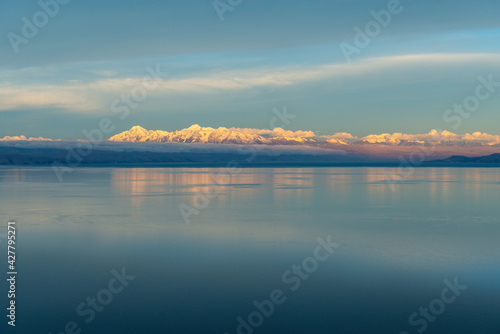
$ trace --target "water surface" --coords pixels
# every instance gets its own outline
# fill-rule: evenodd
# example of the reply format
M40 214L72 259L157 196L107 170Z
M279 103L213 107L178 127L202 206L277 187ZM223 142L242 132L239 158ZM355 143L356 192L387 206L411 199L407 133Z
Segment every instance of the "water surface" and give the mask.
M223 168L82 168L65 175L64 182L59 182L51 168L0 168L0 217L6 223L10 218L17 221L18 245L17 327L12 333L60 333L69 321L75 321L82 333L237 333L238 317L245 319L257 309L253 302L270 299L271 290L280 289L285 299L258 328L250 328L256 333L420 333L498 333L500 311L500 223L499 212L500 168L417 168L413 174L390 188L385 178L396 170L391 168L261 168L237 170L237 174L228 175ZM313 255L320 239L329 237L341 246L327 260L320 262L295 291L282 278L284 273ZM88 317L77 315L77 307L107 288L114 269L136 277L87 323ZM414 318L418 325L409 324L409 317L421 307L438 306L445 280L456 280L466 288L437 315L427 320L421 314ZM178 207L193 209L188 223ZM1 327L7 328L4 314Z

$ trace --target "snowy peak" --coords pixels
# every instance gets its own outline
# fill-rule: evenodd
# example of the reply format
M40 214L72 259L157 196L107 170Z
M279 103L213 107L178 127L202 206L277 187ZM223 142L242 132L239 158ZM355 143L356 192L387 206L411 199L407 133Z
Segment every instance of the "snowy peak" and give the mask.
M172 142L195 143L239 144L265 144L270 143L270 139L257 134L239 132L234 129L229 129L222 127L216 129L209 127L202 127L198 124L194 124L188 128L178 131L170 132L158 130L147 130L139 126L134 126L129 130L116 135L108 139L109 141L126 142Z
M491 135L486 133L476 132L470 134L460 135L446 131L433 130L428 133L422 134L386 133L369 135L361 138L355 137L348 133L338 133L334 135L318 137L313 131L291 131L280 128L271 129L229 128L221 127L217 128L205 127L195 124L188 128L173 132L148 130L138 126L109 138L110 141L129 142L167 142L190 143L237 144L297 145L317 146L326 148L356 145L385 146L420 146L424 145L469 147L478 146L500 146L500 135ZM318 140L313 138L324 138L324 140Z
M141 133L147 132L147 130L140 126L134 126L128 131L132 132Z

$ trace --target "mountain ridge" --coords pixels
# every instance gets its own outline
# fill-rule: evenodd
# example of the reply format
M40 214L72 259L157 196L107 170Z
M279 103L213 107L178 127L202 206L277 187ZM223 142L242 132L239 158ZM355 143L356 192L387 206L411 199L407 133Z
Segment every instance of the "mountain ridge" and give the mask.
M414 150L423 149L432 151L433 148L442 147L456 148L462 150L455 153L468 154L469 149L481 149L486 147L491 149L500 148L500 135L495 135L479 132L457 134L444 130L432 130L428 133L420 134L389 133L375 134L359 137L346 132L338 132L331 135L321 135L309 130L299 130L295 131L278 128L271 129L211 127L202 127L196 123L187 128L170 132L162 130L148 130L140 126L134 126L103 141L110 142L123 142L136 143L140 142L173 143L227 144L248 145L297 145L330 149L357 149L362 146L377 148L413 147ZM64 141L66 140L37 137L37 138L22 136L7 136L0 138L0 142L39 142ZM84 131L81 132L88 138Z
M495 153L493 154L484 156L474 157L470 157L458 155L454 155L449 157L448 158L439 160L431 161L433 163L500 163L500 153Z
M248 129L240 129L220 127L216 129L209 127L202 127L196 123L188 128L171 132L160 130L148 130L139 126L135 126L128 130L113 136L108 139L108 141L123 142L161 142L184 143L200 143L223 144L257 144L280 145L316 143L318 140L301 137L273 136L266 136L256 133L249 133ZM282 128L277 128L272 131L278 130L285 131ZM347 142L338 140L338 143L343 143L347 144Z

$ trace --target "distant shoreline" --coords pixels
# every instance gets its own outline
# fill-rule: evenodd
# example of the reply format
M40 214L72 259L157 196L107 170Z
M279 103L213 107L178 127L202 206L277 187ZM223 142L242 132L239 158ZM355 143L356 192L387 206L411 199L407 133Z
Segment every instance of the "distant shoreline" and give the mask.
M355 163L351 162L339 163L305 162L301 163L296 162L292 163L278 163L274 162L270 163L241 163L236 167L249 169L254 168L396 168L406 168L399 163L383 162L371 162ZM107 163L99 164L82 164L73 168L227 168L227 162L225 163L139 163L129 163L111 164ZM413 168L500 168L500 163L443 163L430 162L415 166L410 166ZM25 168L52 167L50 164L0 164L0 168L17 168L21 167Z

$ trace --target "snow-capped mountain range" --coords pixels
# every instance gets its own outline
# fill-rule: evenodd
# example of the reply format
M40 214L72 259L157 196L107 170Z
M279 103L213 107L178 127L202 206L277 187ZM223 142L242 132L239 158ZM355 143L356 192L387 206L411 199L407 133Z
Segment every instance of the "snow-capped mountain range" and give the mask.
M256 163L337 162L400 162L402 157L422 157L427 161L444 159L453 156L465 156L474 157L494 154L500 152L500 136L477 132L463 135L444 131L433 130L426 134L406 134L400 133L372 135L357 137L345 132L339 132L332 135L320 135L311 131L293 131L280 128L270 129L210 127L203 127L195 124L185 129L171 132L159 130L148 130L139 126L135 126L106 140L96 140L90 155L83 160L87 164L148 163L217 163L241 159L242 156L237 145L252 145L255 151L259 152ZM0 137L0 165L7 164L48 165L65 161L88 144L81 145L83 140L69 141L21 136Z
M243 129L219 127L220 128L202 127L196 124L188 128L178 131L170 132L159 130L147 130L139 126L134 126L129 130L116 135L108 139L109 141L124 142L166 142L189 143L235 144L262 144L275 145L280 144L284 145L291 144L313 144L318 140L295 136L289 137L285 135L279 135L282 129L271 131L262 130L261 133L269 132L267 135L260 134L252 129ZM340 140L337 143L348 143Z
M346 132L339 132L332 135L319 135L312 131L293 131L280 128L268 129L242 128L229 128L221 127L217 128L205 127L196 124L184 129L171 132L160 130L147 130L140 126L135 126L128 130L113 136L106 140L112 142L126 142L191 143L257 145L292 145L313 146L323 148L345 149L362 146L371 147L402 147L426 145L448 147L500 147L500 135L494 135L478 132L463 134L457 134L444 130L433 130L428 133L422 134L387 133L370 135L362 137L358 137ZM53 141L62 141L41 137L35 138L23 136L8 136L0 138L0 142L17 142L28 141L32 142Z
M157 142L229 144L254 144L283 145L330 146L363 145L413 146L422 145L456 146L460 147L473 146L500 146L500 136L477 132L470 134L460 135L447 131L441 131L433 130L426 134L402 134L402 133L371 135L359 138L347 133L340 133L330 136L318 136L312 131L289 131L278 128L271 130L266 130L246 128L220 128L202 127L196 124L185 129L171 132L159 130L147 130L139 126L135 126L128 130L111 137L108 141L121 142Z

